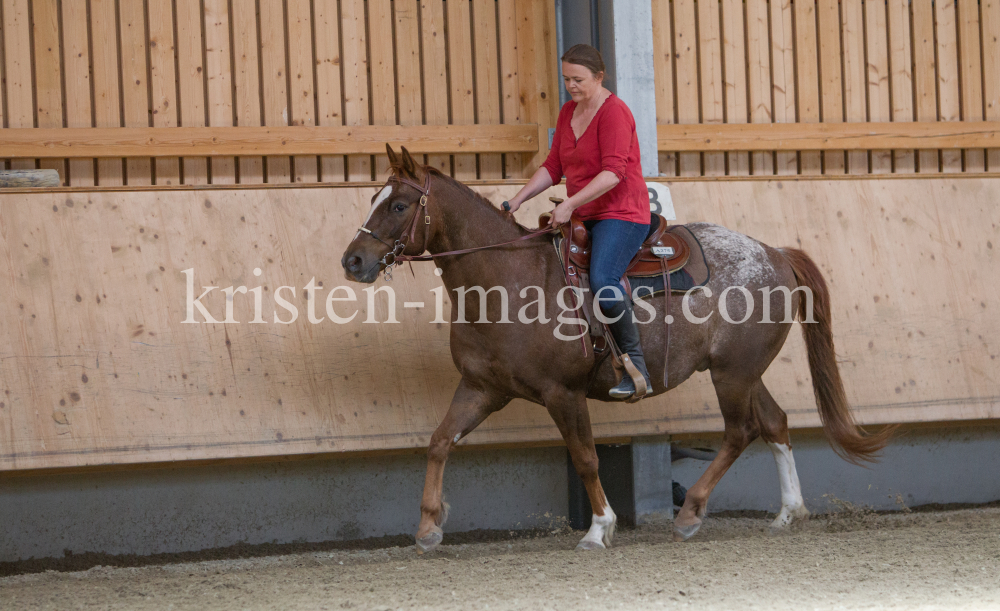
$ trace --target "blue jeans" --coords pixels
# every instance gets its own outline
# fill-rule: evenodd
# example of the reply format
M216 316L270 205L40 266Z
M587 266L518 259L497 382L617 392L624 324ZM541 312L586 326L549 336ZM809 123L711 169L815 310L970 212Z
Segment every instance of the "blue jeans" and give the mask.
M614 219L584 222L591 233L590 285L595 296L604 288L599 304L605 314L613 317L623 312L626 304L620 282L628 265L639 249L648 234L650 225Z

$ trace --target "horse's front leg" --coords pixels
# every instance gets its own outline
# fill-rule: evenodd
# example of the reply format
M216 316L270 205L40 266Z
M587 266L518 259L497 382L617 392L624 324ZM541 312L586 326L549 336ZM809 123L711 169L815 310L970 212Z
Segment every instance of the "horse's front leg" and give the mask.
M463 378L456 391L447 414L432 436L428 452L428 466L421 506L421 519L416 538L417 550L422 553L435 549L443 539L442 527L447 518L448 506L442 499L443 474L445 463L452 447L463 437L472 431L490 414L502 408L511 399L488 391L474 388Z

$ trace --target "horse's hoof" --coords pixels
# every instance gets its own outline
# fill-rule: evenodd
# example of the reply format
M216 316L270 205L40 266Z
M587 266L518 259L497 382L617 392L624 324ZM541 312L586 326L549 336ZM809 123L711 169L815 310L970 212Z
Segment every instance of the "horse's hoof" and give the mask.
M803 506L793 509L783 508L777 517L769 526L769 534L776 535L786 532L791 525L798 521L808 519L811 513Z
M439 527L434 527L434 529L427 535L421 538L416 538L416 544L418 553L420 554L433 551L440 545L443 539L443 532Z
M584 539L576 546L576 551L580 551L601 550L606 549L606 546L602 542Z
M673 528L673 538L675 542L682 542L687 540L693 536L700 528L702 522L699 521L690 525L679 525L675 524Z

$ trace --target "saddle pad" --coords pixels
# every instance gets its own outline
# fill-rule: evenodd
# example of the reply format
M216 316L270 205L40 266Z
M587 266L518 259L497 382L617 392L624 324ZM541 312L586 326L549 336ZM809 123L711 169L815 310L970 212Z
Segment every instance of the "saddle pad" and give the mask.
M683 293L693 288L706 285L711 277L700 242L694 234L684 225L676 225L666 229L677 237L684 240L690 248L690 256L684 267L670 274L671 293ZM645 298L663 293L665 287L662 275L646 277L638 277L630 276L629 281L634 292L640 286L652 289L652 295L646 290L640 291L641 298Z

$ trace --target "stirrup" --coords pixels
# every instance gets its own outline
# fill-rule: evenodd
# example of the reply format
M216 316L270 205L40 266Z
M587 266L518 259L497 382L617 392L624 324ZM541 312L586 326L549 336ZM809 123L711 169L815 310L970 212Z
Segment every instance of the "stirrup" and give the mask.
M609 390L609 397L616 399L623 399L632 404L653 393L652 385L646 381L645 377L634 364L627 353L622 353L620 356L625 371L619 384Z

